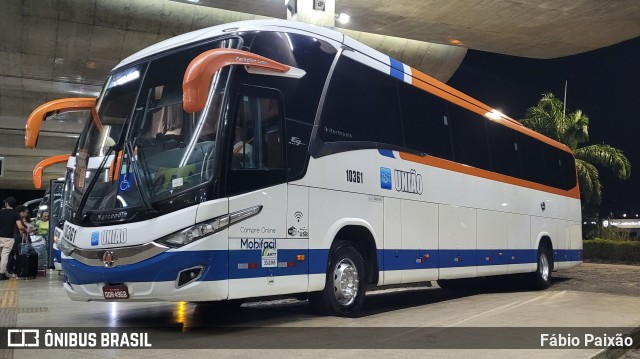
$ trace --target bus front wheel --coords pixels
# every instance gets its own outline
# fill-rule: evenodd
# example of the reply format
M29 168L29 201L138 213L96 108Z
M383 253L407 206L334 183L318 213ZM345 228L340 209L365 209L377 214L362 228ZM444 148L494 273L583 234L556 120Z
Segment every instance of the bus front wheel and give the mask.
M325 287L323 291L317 293L313 293L310 297L311 304L319 311L324 314L352 317L357 316L363 306L366 288L364 263L361 255L349 242L339 241L335 246L330 255L330 262L327 270Z

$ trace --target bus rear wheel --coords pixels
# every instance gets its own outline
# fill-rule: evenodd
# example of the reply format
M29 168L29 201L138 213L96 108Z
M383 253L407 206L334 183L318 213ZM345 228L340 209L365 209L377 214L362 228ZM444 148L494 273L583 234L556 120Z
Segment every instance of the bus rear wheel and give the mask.
M364 301L366 288L364 263L361 255L349 242L341 241L335 246L330 255L330 262L327 270L325 287L323 291L314 293L310 296L310 302L320 313L324 314L351 317L357 316L362 308Z
M539 290L543 290L548 288L551 284L552 262L551 251L546 247L542 246L538 249L537 256L537 267L536 271L530 274L531 285L534 289Z

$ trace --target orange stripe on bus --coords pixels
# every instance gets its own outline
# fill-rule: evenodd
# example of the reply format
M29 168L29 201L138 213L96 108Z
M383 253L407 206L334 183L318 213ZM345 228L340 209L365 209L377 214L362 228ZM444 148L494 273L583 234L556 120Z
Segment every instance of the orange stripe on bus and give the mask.
M572 190L564 190L509 176L492 172L434 157L428 156L421 156L404 153L400 153L401 159L430 166L455 172L518 186L568 197L577 199L581 198L577 184Z

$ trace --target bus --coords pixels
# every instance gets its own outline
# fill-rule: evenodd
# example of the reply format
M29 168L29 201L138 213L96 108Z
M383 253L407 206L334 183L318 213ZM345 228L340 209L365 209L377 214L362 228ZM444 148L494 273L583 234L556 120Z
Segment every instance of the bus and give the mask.
M74 169L67 176L69 216L64 226L61 243L65 290L73 301L176 301L233 303L251 298L286 295L307 296L316 308L331 315L356 316L363 306L367 287L430 281L446 287L468 278L524 273L536 289L548 288L553 271L572 267L582 262L580 202L574 156L568 147L520 125L517 121L429 76L331 29L281 20L258 20L222 25L195 31L155 44L123 60L111 71L94 103L69 164Z
M34 212L34 217L39 219L45 211L49 214L49 230L45 240L46 246L46 253L39 252L39 264L47 263L48 267L53 268L58 271L62 271L61 262L61 252L59 249L59 240L62 229L57 225L64 221L64 216L63 211L67 208L63 206L64 194L64 182L59 180L51 180L50 184L42 198L37 200L38 206ZM44 159L35 166L33 172L33 180L34 188L38 189L42 189L42 178L44 170L56 164L67 163L70 155L55 155ZM67 172L74 170L67 167Z

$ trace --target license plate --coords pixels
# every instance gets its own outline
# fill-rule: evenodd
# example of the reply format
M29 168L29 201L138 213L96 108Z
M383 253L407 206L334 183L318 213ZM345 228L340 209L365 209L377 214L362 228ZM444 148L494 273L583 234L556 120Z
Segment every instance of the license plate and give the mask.
M128 287L125 285L117 285L113 286L107 286L103 287L103 295L106 300L110 300L127 299L129 298Z

